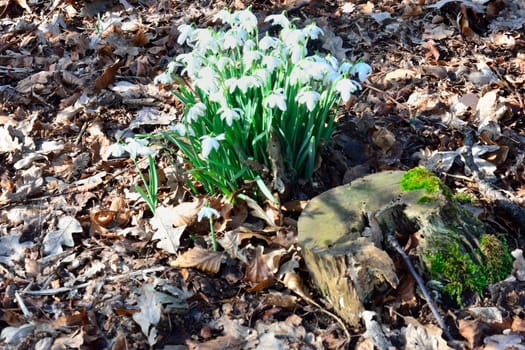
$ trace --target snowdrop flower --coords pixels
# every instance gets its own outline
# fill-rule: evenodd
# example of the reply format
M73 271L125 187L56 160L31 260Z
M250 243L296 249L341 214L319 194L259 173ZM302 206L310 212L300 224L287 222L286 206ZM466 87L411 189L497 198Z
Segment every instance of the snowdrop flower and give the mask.
M231 58L222 56L218 59L215 64L220 71L224 71L230 67L234 66L233 60Z
M220 115L221 120L225 120L227 125L231 126L233 122L233 120L239 120L240 116L239 112L243 112L238 108L230 108L227 106L223 106L217 111Z
M219 20L224 23L232 25L233 24L235 19L234 16L227 10L223 9L218 12L218 13L214 15L212 19L214 22L218 22Z
M361 82L365 80L368 74L372 72L372 70L371 66L363 62L358 62L360 63L355 64L350 71L350 74L357 74L358 76L359 81L361 81Z
M190 136L195 136L193 129L190 127L189 126L187 127L182 123L176 123L178 124L168 126L168 129L175 132L181 136L185 136L187 134Z
M261 61L263 66L265 66L267 70L271 73L276 69L282 66L283 62L280 58L273 56L263 56L262 61Z
M212 219L213 217L217 217L217 219L220 215L219 212L215 209L208 206L204 206L199 210L198 214L198 218L197 216L199 222L204 218Z
M144 155L142 156L150 155L154 155L155 153L152 149L147 146L148 141L145 139L126 138L126 145L124 146L124 150L129 153L131 159L135 160L138 155Z
M286 97L285 98L283 88L279 88L267 97L265 99L263 103L264 105L265 106L271 109L275 108L276 106L283 112L287 110Z
M279 14L277 15L271 15L266 17L264 21L265 22L271 22L272 25L278 25L282 27L283 28L289 28L290 26L290 22L287 17L283 14Z
M230 94L232 94L235 90L237 88L238 80L237 78L233 77L231 78L226 79L224 83L226 87L227 87Z
M312 24L307 25L302 31L309 37L314 40L318 39L320 35L323 35L324 33L321 28L316 25L315 23L310 23Z
M305 46L303 45L293 45L295 46L290 47L291 55L290 60L291 58L291 62L295 64L296 63L298 62L306 56L307 50Z
M203 102L198 102L190 108L186 116L186 120L189 122L197 121L199 118L205 116L206 112L206 106Z
M348 62L343 62L340 66L338 70L339 73L342 74L348 74L353 66L353 65Z
M243 76L237 80L237 87L244 93L246 93L248 89L261 86L261 82L254 76Z
M242 59L244 64L245 70L246 71L250 69L254 61L255 61L261 57L263 57L262 56L261 52L253 50L245 50L243 53L243 57Z
M186 42L189 38L191 38L193 34L195 29L190 25L186 24L182 24L177 27L180 34L177 40L177 44L181 45Z
M225 94L224 96L224 91L221 89L218 90L209 94L208 99L211 102L213 102L223 105L227 104Z
M359 84L354 81L345 78L338 81L335 86L335 90L340 94L343 102L346 103L350 99L350 95L354 92L360 88Z
M169 74L167 71L157 75L154 79L154 84L169 84L173 83L173 79L170 72Z
M280 35L281 39L289 48L293 48L295 46L304 46L305 43L307 38L306 33L305 34L302 30L296 29L291 29L285 28L281 31Z
M265 51L271 48L275 48L279 45L280 41L278 39L267 35L259 41L259 48Z
M177 62L181 62L181 64L186 67L182 70L182 74L186 74L192 79L197 79L197 73L202 69L203 61L201 57L193 53L186 53L178 55L175 59Z
M267 82L270 73L267 69L259 68L253 72L253 76L257 78L259 81L259 85L256 85L259 87Z
M306 105L308 111L312 112L320 98L320 94L318 92L309 90L302 90L297 95L295 100L300 104Z
M193 31L192 36L192 41L195 42L198 49L204 52L208 50L216 54L219 50L219 45L217 41L214 37L212 31L209 29L200 28Z
M248 34L244 29L231 29L227 31L224 35L222 39L222 48L226 50L229 49L233 49L238 47L242 45L247 38Z
M297 83L301 84L305 84L309 79L308 75L303 66L303 65L299 64L301 63L300 61L298 65L297 63L293 68L290 75L290 82L292 85L296 85Z
M249 33L254 31L257 29L258 25L257 17L248 9L240 11L236 12L239 24L240 27L244 29Z
M217 76L215 72L212 68L208 67L204 67L198 72L199 76L193 83L194 87L198 88L205 92L209 94L218 90L218 83Z
M224 140L225 138L224 133L223 133L214 137L207 135L202 136L200 139L202 143L202 155L206 160L213 149L217 150L219 147L219 141Z

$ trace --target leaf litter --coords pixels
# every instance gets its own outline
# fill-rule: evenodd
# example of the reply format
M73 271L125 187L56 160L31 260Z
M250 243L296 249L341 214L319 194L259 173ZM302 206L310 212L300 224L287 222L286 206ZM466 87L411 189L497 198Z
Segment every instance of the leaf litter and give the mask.
M169 2L46 2L1 1L0 112L0 346L50 349L71 348L204 349L223 348L226 343L238 348L343 348L349 346L345 328L324 312L331 309L311 284L296 245L296 219L308 198L363 174L390 169L407 169L421 163L438 173L451 188L477 196L474 211L497 232L505 232L515 258L513 275L489 287L484 297L473 298L467 312L441 299L438 303L452 333L462 348L504 349L525 347L523 308L525 298L524 225L517 207L525 202L524 55L525 2L521 1L382 1L355 2L315 1L235 1L230 8L251 7L260 17L285 10L304 23L319 22L325 34L316 45L336 57L361 58L374 68L361 96L340 112L340 125L311 184L298 189L290 202L279 205L250 200L212 205L222 214L215 224L221 250L214 253L209 247L209 224L195 220L201 204L214 198L196 198L185 188L184 164L159 164L166 177L160 178L158 214L152 217L133 187L140 179L126 154L114 154L115 143L140 133L160 130L179 116L180 108L168 89L153 84L153 79L181 49L176 42L178 24L196 22L203 26L228 3ZM365 348L376 346L447 348L439 330L434 327L425 302L410 283L402 283L404 296L377 300L372 312L364 315L361 329L351 329L350 347Z

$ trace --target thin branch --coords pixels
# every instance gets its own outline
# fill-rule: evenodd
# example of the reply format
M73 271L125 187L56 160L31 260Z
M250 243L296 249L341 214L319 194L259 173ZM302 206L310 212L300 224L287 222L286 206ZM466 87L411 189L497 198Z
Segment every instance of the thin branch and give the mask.
M438 324L443 331L443 332L448 341L454 341L454 339L449 332L447 327L436 306L432 298L426 288L423 280L417 272L413 266L408 256L401 247L399 243L391 232L387 236L387 240L391 245L400 254L408 268L410 272L415 279L423 294Z
M70 287L64 287L48 289L38 290L34 290L22 291L20 295L43 296L47 296L84 288L88 287L90 285L90 281L79 285L74 286ZM103 282L109 282L121 279L131 278L131 277L145 274L155 272L164 271L168 268L165 266L159 266L155 267L139 270L124 274L112 276L107 277L102 279Z

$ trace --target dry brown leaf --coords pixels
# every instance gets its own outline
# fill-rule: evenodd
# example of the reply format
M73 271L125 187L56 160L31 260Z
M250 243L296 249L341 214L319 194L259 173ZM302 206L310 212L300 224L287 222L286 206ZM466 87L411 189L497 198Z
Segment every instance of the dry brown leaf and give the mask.
M249 283L254 286L252 289L256 287L259 288L263 288L273 282L274 274L269 266L267 265L266 260L263 255L264 248L259 245L256 249L255 256L249 264L247 265L245 275L245 280Z
M113 65L106 67L102 75L98 77L95 81L95 85L94 86L96 91L100 91L106 88L115 81L118 70L125 64L124 60L119 59Z
M32 13L31 9L25 0L16 0L17 4L29 13L31 14Z
M142 47L146 46L149 42L149 40L142 29L139 29L132 39L132 42L135 46Z
M384 152L388 151L396 141L395 136L391 131L384 127L375 127L375 129L372 134L372 140L376 146L380 147L383 151Z
M512 324L511 328L512 330L512 331L520 333L525 334L525 320L517 316L513 319Z
M480 345L481 345L484 333L488 328L487 324L483 322L478 319L470 320L460 319L458 322L458 329L460 333L468 342L471 349Z
M425 58L427 59L431 57L436 61L438 61L440 57L440 53L438 49L436 48L436 44L434 40L431 39L427 41L421 46L425 49L428 50L425 54Z
M190 249L177 257L177 259L170 263L171 266L176 267L182 267L186 268L193 267L207 273L216 273L219 271L222 260L224 256L224 252L214 252L197 246L191 249Z
M390 81L395 80L403 80L412 79L418 77L419 74L415 71L410 69L401 68L390 72L385 75L383 79L383 82L386 86Z

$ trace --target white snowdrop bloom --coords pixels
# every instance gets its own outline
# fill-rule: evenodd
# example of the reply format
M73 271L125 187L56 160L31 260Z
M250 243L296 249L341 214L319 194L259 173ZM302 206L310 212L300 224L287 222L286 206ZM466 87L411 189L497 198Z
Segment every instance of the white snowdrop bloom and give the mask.
M258 87L266 83L270 75L270 73L268 69L258 68L253 72L253 76L257 78L259 80L260 84Z
M155 77L153 83L156 84L169 84L173 83L173 79L171 75L171 74L166 71L160 74Z
M339 73L344 74L348 74L350 71L353 65L348 62L343 62L340 66L338 70Z
M185 136L187 131L187 130L186 126L182 123L176 123L178 124L168 126L168 129L175 132L179 135L181 136Z
M220 89L216 91L211 93L208 95L208 99L209 101L217 103L221 105L225 105L226 103L226 98L222 89Z
M316 55L315 57L319 57L323 62L328 63L331 67L332 69L337 70L339 69L339 63L336 57L332 56L333 55L328 55L324 57L321 57Z
M205 52L208 50L216 54L219 50L219 44L215 38L214 39L213 33L210 29L206 28L199 28L194 30L192 37L192 41L196 43L196 46L200 51Z
M286 97L285 95L284 97L284 89L280 88L276 90L273 93L266 97L263 103L264 105L265 106L271 109L277 107L283 112L287 110Z
M182 74L186 74L192 79L197 79L197 73L200 71L203 64L202 58L192 52L193 53L189 53L181 54L176 57L176 61L181 62L184 67L186 67L182 70Z
M198 73L198 77L193 83L194 87L198 88L209 94L218 90L218 83L217 76L215 72L212 68L208 67L203 67Z
M300 104L306 105L307 109L311 112L314 110L316 105L320 98L320 94L318 92L309 90L301 90L297 95L295 100Z
M224 120L228 126L232 126L233 120L239 120L240 118L240 112L242 112L240 108L230 108L226 105L221 107L218 111L220 115L221 120Z
M291 49L295 46L304 46L305 43L307 38L306 34L301 30L297 29L293 29L283 28L285 29L281 30L280 37L281 39L285 44L287 46Z
M310 79L308 74L307 73L300 64L296 64L292 69L291 73L290 74L290 81L292 85L296 85L297 83L304 84Z
M237 87L243 92L241 93L246 93L248 89L261 86L261 81L254 76L243 76L237 80Z
M145 139L126 138L125 143L124 150L129 153L131 159L135 160L138 155L146 156L149 155L153 155L156 153L152 149L147 146L148 141Z
M367 75L371 73L373 71L372 70L371 66L363 62L359 62L353 66L350 72L350 74L357 74L358 76L359 81L364 82L362 81L366 80Z
M262 61L261 61L263 66L265 66L267 70L271 73L272 72L276 69L282 66L283 62L280 58L273 56L263 56Z
M243 51L250 51L255 50L257 45L256 44L254 40L250 39L248 40L246 40L243 46Z
M253 50L246 50L243 52L243 56L242 58L245 70L246 71L250 69L254 61L255 61L261 57L263 57L262 56L261 52Z
M278 14L276 15L271 15L266 17L264 21L265 22L271 22L272 25L278 25L282 27L283 28L289 28L290 26L290 22L288 18L283 14Z
M225 86L227 87L230 94L231 94L234 92L238 85L238 79L234 77L230 78L229 78L224 81Z
M268 35L259 40L259 47L260 49L265 51L271 49L269 48L274 48L274 49L280 44L280 40L274 37L268 36Z
M258 29L258 21L256 16L248 9L245 10L237 11L236 13L237 19L238 17L239 26L244 29L248 32L250 33Z
M248 33L244 29L240 28L234 28L227 31L224 35L221 40L222 42L222 46L223 50L232 49L242 46L244 42L248 37Z
M212 20L215 22L221 21L221 22L232 25L231 24L234 22L234 17L228 10L224 9L221 10L213 16Z
M200 138L201 142L202 150L202 154L203 158L207 159L212 150L217 150L219 147L219 141L226 139L223 133L213 137L214 136L205 135Z
M215 63L217 67L220 71L223 71L234 65L233 62L232 58L221 56Z
M352 80L348 79L345 78L338 81L335 86L335 90L340 94L343 102L345 103L349 100L352 93L359 89L360 89L360 87L358 83Z
M309 37L314 40L318 39L320 35L323 35L324 33L321 28L316 25L315 23L311 23L301 30Z
M177 27L180 34L176 42L180 45L188 41L189 37L191 39L192 36L195 29L190 25L186 24L182 24Z
M187 122L191 122L196 121L201 117L205 116L206 112L206 106L203 102L198 102L189 109L187 113L186 118Z
M290 58L291 62L295 64L305 57L307 53L307 48L303 45L296 45L291 47L290 48Z
M215 209L208 206L202 206L198 213L198 217L197 218L199 222L204 218L212 219L213 217L217 217L217 219L220 215L219 212Z

